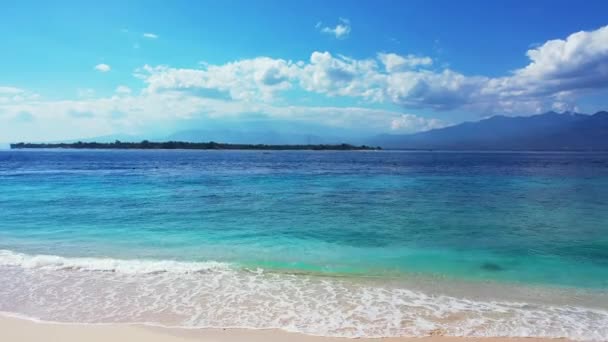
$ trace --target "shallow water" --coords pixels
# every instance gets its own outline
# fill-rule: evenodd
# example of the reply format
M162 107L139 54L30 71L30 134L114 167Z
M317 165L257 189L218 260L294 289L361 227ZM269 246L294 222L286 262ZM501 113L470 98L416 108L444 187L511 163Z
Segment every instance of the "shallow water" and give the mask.
M51 320L91 322L140 322L189 327L271 327L320 335L343 336L421 336L437 330L451 335L568 337L581 340L608 339L608 154L580 153L312 152L202 151L2 151L0 161L0 283L9 284L0 290L0 310Z

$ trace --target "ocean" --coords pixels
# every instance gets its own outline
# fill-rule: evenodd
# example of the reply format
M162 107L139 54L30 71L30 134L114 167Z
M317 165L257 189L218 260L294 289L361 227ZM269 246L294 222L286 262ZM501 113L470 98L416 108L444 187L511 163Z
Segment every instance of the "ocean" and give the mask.
M274 328L315 335L354 337L423 336L427 335L564 337L582 341L608 341L608 153L334 151L140 151L26 150L0 152L0 312L52 322L99 323L138 323L185 328L234 327L257 329Z

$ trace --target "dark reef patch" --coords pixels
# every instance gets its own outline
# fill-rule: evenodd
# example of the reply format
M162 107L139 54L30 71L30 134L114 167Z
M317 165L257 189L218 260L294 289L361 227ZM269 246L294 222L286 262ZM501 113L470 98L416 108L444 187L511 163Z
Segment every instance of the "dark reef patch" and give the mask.
M496 272L505 270L505 268L498 264L490 262L486 262L482 264L481 267L483 270L488 271Z

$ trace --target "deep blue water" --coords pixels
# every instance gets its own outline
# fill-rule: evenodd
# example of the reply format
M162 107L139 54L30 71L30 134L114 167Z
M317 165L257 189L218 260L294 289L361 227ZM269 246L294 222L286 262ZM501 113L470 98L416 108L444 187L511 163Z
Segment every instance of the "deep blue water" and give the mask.
M144 151L0 151L0 249L21 253L81 257L227 262L245 268L281 271L400 278L413 274L512 283L528 283L562 287L608 289L608 153L534 153L372 152Z

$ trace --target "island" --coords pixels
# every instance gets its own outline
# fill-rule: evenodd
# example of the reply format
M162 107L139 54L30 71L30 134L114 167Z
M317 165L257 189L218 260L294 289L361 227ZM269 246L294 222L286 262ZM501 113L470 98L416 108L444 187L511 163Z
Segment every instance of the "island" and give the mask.
M178 141L156 142L145 140L138 142L122 142L118 140L114 142L105 143L99 142L84 142L80 141L73 143L22 143L24 142L10 144L10 149L177 149L200 150L336 150L340 151L361 150L381 150L381 147L375 147L363 145L358 146L349 144L321 144L289 145L245 144L235 144L211 142L188 142Z

